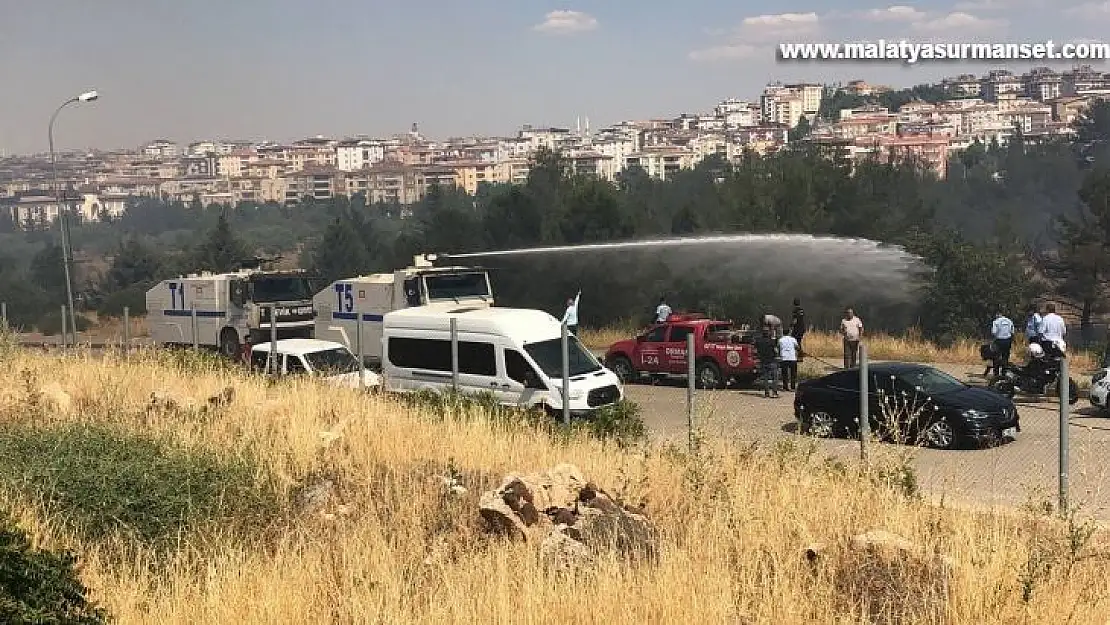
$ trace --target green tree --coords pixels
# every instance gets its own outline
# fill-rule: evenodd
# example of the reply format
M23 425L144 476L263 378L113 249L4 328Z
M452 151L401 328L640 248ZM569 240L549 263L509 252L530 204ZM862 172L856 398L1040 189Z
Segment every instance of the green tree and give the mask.
M322 282L329 283L339 279L361 275L373 269L375 265L375 256L372 252L372 236L371 227L356 213L349 211L337 216L325 230L319 242L313 247L310 255L311 261L311 269Z
M251 261L252 257L244 242L232 231L225 212L221 212L215 226L195 249L191 260L196 270L203 270L215 272L224 272L231 271Z
M47 296L50 300L61 304L66 303L66 290L65 271L63 250L61 246L51 242L41 250L31 259L30 270L30 277L34 282Z

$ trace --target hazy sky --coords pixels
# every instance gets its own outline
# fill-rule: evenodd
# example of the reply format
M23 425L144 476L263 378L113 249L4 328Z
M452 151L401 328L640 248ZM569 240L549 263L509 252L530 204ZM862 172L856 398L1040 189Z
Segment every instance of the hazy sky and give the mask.
M854 78L905 85L984 68L963 62L928 62L909 67L892 62L859 65L776 62L777 42L894 39L1003 42L1096 40L1110 28L1110 1L984 0L901 3L817 0L788 3L759 0L573 0L569 3L523 0L0 0L0 149L8 154L46 151L46 124L55 106L85 89L98 88L102 98L94 104L68 107L54 127L59 149L132 147L159 136L183 142L204 138L293 139L311 135L390 134L406 131L414 121L430 137L469 134L512 135L521 124L574 126L576 115L590 116L593 127L626 119L705 111L727 97L755 98L768 80L836 81Z

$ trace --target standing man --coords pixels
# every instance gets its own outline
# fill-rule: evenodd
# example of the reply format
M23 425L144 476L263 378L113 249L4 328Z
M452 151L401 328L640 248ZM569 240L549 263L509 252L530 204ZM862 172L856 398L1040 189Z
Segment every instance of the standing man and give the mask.
M791 323L791 329L790 333L797 343L800 350L803 338L806 331L805 316L804 311L800 303L800 299L796 297L793 301L793 307Z
M1058 347L1064 344L1064 339L1066 335L1066 325L1061 316L1056 313L1056 309L1054 303L1050 303L1045 306L1046 313L1042 319L1041 332L1042 342L1047 342Z
M843 358L844 368L848 369L856 367L858 362L858 350L863 330L863 323L855 314L853 309L849 307L845 309L844 316L840 324L840 331L843 341Z
M576 336L578 324L578 307L581 291L579 290L575 297L567 300L567 307L563 317L562 322L566 324L568 328L568 333Z
M764 311L761 319L763 328L769 332L771 338L776 340L781 336L782 330L782 321L776 315L772 314L769 307L764 307Z
M1025 337L1028 346L1039 341L1042 333L1043 319L1036 305L1032 305L1027 309L1027 314L1025 330Z
M800 355L800 346L797 340L790 332L786 334L779 339L778 343L780 363L784 390L789 391L797 390L797 382L798 362Z
M655 323L665 323L672 313L672 309L666 303L665 297L661 297L655 311Z
M759 362L765 397L778 397L777 378L778 363L776 362L778 354L776 342L772 337L769 329L764 328L759 336L754 340L754 345Z
M1005 365L1009 363L1014 329L1014 323L1000 311L997 311L991 328L994 350L993 370L995 377L1001 376ZM991 372L990 366L987 372Z

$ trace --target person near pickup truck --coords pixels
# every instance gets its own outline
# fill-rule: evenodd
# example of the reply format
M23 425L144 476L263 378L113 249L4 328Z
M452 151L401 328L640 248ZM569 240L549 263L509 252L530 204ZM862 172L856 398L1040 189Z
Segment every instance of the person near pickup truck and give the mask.
M761 334L755 339L754 344L759 363L765 397L778 397L777 379L778 367L778 353L777 344L769 329L764 328Z
M569 335L577 335L578 319L578 308L581 291L579 290L575 297L567 300L567 307L562 320L567 326Z
M655 323L665 323L672 313L672 309L666 303L665 297L661 297L655 311Z
M777 340L782 334L782 329L783 325L781 319L772 313L768 307L764 307L763 313L761 321L764 329L770 332L770 338Z
M798 363L801 352L799 344L792 331L781 337L778 341L778 348L783 385L783 390L788 391L793 391L797 389L797 383Z
M798 344L799 350L801 346L804 335L806 331L805 314L798 297L793 300L793 306L790 333Z

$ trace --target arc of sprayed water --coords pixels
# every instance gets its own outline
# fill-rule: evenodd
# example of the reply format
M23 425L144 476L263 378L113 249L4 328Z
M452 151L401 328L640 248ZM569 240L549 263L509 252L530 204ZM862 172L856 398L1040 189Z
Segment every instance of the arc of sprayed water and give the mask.
M577 251L630 249L649 247L664 247L721 243L750 243L754 244L775 243L793 243L810 247L829 243L853 245L865 248L870 252L896 251L900 253L906 261L920 261L920 257L909 253L899 246L887 245L874 240L859 238L846 238L797 234L748 234L716 235L646 239L642 240L523 248L477 252L439 254L445 258L471 258L516 255L527 255Z

